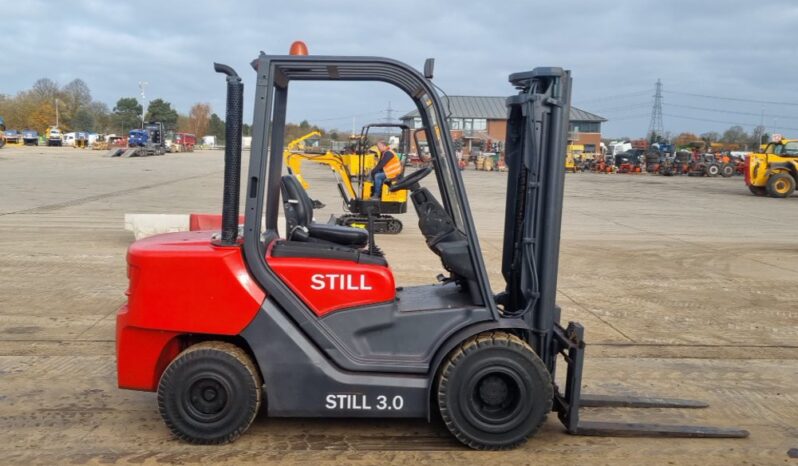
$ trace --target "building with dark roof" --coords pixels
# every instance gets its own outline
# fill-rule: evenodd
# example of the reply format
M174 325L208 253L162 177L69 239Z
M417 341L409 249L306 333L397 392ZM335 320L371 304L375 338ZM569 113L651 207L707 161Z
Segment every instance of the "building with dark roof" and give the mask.
M492 151L496 144L502 148L506 136L507 110L504 97L476 96L442 96L443 107L449 112L449 126L454 140L462 142L465 149L476 146L482 150ZM607 121L605 118L572 106L570 113L569 139L571 143L585 145L584 152L599 152L601 139L601 123ZM421 121L418 111L414 110L401 117L402 122L412 128L421 128Z

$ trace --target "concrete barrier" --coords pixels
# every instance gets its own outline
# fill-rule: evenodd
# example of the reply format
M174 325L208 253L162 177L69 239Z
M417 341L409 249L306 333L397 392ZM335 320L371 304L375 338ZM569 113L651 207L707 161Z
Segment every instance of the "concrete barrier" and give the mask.
M132 213L124 215L125 230L132 232L136 240L158 234L191 230L191 214L151 214ZM283 228L285 224L285 220L282 216L278 218L278 227ZM195 221L195 229L202 225ZM210 229L219 229L219 227L215 227ZM266 228L263 224L261 228ZM219 222L221 218L219 215Z

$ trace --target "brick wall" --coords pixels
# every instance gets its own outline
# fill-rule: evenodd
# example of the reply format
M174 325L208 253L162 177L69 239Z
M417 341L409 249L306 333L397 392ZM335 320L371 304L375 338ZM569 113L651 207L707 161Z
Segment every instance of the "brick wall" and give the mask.
M585 145L585 152L600 152L601 134L599 133L576 133L577 137L570 143L577 145ZM592 149L586 146L592 145L595 147Z
M487 129L489 137L494 141L505 141L506 136L507 124L507 120L488 120L487 125Z

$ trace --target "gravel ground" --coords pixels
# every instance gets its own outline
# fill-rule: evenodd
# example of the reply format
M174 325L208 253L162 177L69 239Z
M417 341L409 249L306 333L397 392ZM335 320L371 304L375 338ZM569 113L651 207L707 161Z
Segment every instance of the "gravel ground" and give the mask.
M133 237L123 229L124 213L219 212L221 204L222 153L209 151L138 159L107 159L101 152L68 148L0 148L0 436L0 462L21 464L210 462L215 463L313 462L317 464L467 464L504 463L615 464L788 464L788 449L798 447L798 307L798 197L784 200L751 197L741 179L575 174L567 175L558 300L566 319L584 323L589 344L584 391L684 397L709 401L707 410L586 410L584 418L684 423L699 422L747 428L752 436L743 440L681 440L570 437L552 415L536 438L514 452L475 453L460 446L439 423L420 421L273 419L260 416L247 434L232 445L209 447L188 446L172 438L159 418L153 394L118 390L115 385L114 315L126 287L124 254ZM505 174L465 171L464 176L494 288L501 288L500 261ZM439 262L422 242L411 207L402 235L378 237L400 284L430 283L440 271ZM316 216L341 212L330 174L320 169L308 169L311 195L328 204Z

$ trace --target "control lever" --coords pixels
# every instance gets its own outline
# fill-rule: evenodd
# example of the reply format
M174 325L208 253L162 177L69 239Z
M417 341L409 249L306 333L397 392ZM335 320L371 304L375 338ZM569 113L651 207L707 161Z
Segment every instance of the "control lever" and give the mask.
M377 249L374 240L374 214L379 212L379 200L362 200L362 206L366 212L367 216L367 230L369 234L368 237L368 254L373 255Z

